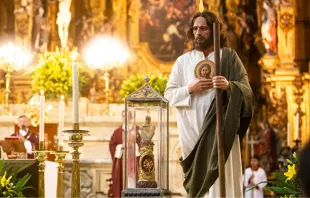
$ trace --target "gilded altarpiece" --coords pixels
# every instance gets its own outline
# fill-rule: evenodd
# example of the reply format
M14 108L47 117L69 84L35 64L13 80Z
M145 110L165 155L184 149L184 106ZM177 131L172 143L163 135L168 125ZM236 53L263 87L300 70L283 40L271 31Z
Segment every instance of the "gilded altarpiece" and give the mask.
M277 54L272 55L267 54L261 58L260 63L262 70L262 93L266 100L266 107L263 106L263 116L270 124L274 131L278 134L282 141L282 146L287 145L291 147L296 146L296 139L301 140L301 146L307 143L310 137L310 112L309 110L310 106L309 97L310 95L309 74L305 73L301 74L299 69L294 62L295 54L295 16L294 7L295 5L293 1L283 1L283 3L274 5L277 12Z
M295 57L295 43L294 45L295 39L295 20L294 5L292 0L290 1L283 1L284 3L279 4L277 9L278 13L277 19L278 21L277 33L278 39L278 54L281 59L281 63L284 67L284 65L288 65L292 63Z
M308 73L304 73L302 77L303 86L302 84L303 100L302 106L303 113L306 114L302 117L301 134L302 145L305 145L310 139L310 74Z
M173 47L170 42L172 37L176 37L178 44L182 43L181 46L185 41L185 25L180 32L173 31L172 29L176 30L181 26L187 23L189 19L188 20L185 16L183 21L177 18L178 22L174 24L175 23L166 24L167 32L163 31L159 25L163 20L167 20L165 17L175 17L168 14L171 9L173 10L173 6L179 6L175 3L171 3L166 5L157 5L147 4L140 0L131 0L127 2L129 7L128 16L128 42L135 53L130 68L130 72L144 74L151 71L154 74L161 74L159 73L169 74L172 66L176 58L183 53L182 46L181 47L181 51L173 51L176 50L180 50ZM188 8L187 12L191 12L195 13L198 9L199 0L193 0L186 3L184 2ZM153 46L155 43L148 39L150 35L147 34L152 34L152 37L158 37L161 42L159 42L158 46ZM154 16L156 15L164 17L161 21L155 19L157 17L151 17L154 11ZM158 32L154 31L150 32L147 31L153 25ZM158 13L166 13L167 15L162 15ZM166 51L166 55L167 56L162 52ZM141 30L146 30L147 32L143 31ZM158 48L157 51L154 49Z
M268 74L265 76L266 82L264 83L264 87L265 97L267 98L266 115L268 121L276 132L280 137L282 141L282 145L288 145L293 148L295 145L294 141L297 139L301 140L301 145L307 143L310 138L310 129L309 124L310 116L310 104L309 100L310 94L309 90L310 86L309 82L310 76L308 73L301 76L298 74L296 70L291 70L292 75L281 73L283 74Z
M30 50L31 48L31 40L32 30L33 20L32 22L33 14L33 2L29 0L16 0L14 6L14 13L15 21L14 25L15 33L15 41L18 45L23 47L25 49Z
M123 42L126 42L127 38L127 0L116 0L112 1L100 0L86 0L82 1L76 0L72 0L71 13L72 11L72 20L69 33L71 38L69 40L70 46L78 46L80 52L82 50L89 41L99 35L115 36ZM102 103L106 102L104 73L105 71L103 67L101 68L95 69L89 73L88 87L84 91L83 96L89 98L92 103ZM128 75L128 70L127 65L118 65L109 70L110 78L110 88L109 102L114 103L122 102L118 93L121 85L121 81Z

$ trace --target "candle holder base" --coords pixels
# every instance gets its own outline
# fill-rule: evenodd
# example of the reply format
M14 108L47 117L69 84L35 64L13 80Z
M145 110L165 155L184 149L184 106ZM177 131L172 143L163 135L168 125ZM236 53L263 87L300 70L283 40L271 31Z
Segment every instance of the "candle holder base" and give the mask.
M85 130L80 130L79 128L79 124L75 123L72 130L66 130L62 132L66 133L69 137L69 141L68 145L73 148L73 152L71 152L72 158L72 174L71 193L71 197L80 197L80 161L79 157L80 155L79 148L83 146L85 144L81 141L83 140L83 136L88 135L89 131Z

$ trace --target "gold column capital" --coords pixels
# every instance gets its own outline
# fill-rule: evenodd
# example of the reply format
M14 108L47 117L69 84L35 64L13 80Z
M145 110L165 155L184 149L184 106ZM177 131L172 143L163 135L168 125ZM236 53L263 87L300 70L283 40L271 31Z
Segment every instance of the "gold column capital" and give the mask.
M70 152L68 151L63 151L62 147L61 147L58 149L59 150L52 153L55 154L55 162L59 163L58 164L58 169L57 186L57 197L60 198L64 197L63 182L64 164L66 160L65 161L66 155Z

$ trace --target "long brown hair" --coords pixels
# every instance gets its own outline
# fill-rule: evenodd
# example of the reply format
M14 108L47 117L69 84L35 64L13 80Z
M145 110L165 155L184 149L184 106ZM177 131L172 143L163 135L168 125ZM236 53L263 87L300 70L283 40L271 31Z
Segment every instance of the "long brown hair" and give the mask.
M204 17L206 20L207 25L211 28L212 32L212 39L213 37L213 23L217 22L218 23L220 24L220 47L228 46L227 45L227 39L226 35L223 31L222 26L223 28L223 24L219 17L215 16L217 15L210 11L205 11L196 13L190 20L188 26L188 30L186 34L187 38L186 42L185 43L191 42L192 46L192 50L194 47L194 39L193 28L194 22L197 17Z

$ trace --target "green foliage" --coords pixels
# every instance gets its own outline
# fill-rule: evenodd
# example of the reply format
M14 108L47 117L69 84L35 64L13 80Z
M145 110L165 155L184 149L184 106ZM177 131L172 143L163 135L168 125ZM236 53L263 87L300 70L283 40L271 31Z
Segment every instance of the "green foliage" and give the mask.
M264 187L264 189L269 190L273 192L277 195L284 198L293 198L298 197L302 195L302 191L301 184L299 177L297 175L299 164L298 156L297 156L295 152L293 155L293 159L291 160L287 159L288 164L289 164L287 168L286 167L286 172L273 172L272 175L275 179L274 181L264 181L257 184L249 190L251 190L255 188L258 184L263 183L267 183L271 185L269 185Z
M72 65L71 52L67 51L62 51L56 50L56 52L46 52L40 55L39 56L39 64L37 68L32 72L32 80L33 78L32 87L34 92L39 93L40 90L44 90L46 98L55 98L61 95L65 95L66 97L71 96L72 88ZM85 66L80 64L79 65L79 85L80 91L86 83L82 74L85 70Z
M32 175L27 174L23 177L19 179L16 178L16 174L20 171L16 170L11 170L11 171L13 174L9 176L8 175L7 171L3 171L3 169L5 161L1 159L0 164L0 197L25 197L23 193L23 191L32 187L26 185L29 180L31 176Z
M302 191L301 184L299 177L297 175L298 170L299 166L299 162L298 157L296 153L293 154L293 159L291 160L287 159L288 164L287 171L283 173L282 172L278 172L272 173L276 180L274 181L268 182L274 185L271 186L266 186L265 189L272 191L276 194L285 197L298 197L302 195Z
M124 80L121 86L120 92L119 92L123 100L130 94L138 89L145 84L144 77L144 75L135 75L126 80ZM149 84L159 93L162 95L163 95L168 81L168 77L164 75L153 75L151 74L147 76L151 77L150 78Z
M273 192L277 195L281 196L294 197L299 197L299 195L302 195L302 192L299 179L297 176L294 176L291 180L287 180L287 177L281 172L275 172L271 174L276 178L275 181L269 181L267 182L273 185L267 186L264 188L267 190L269 190Z

